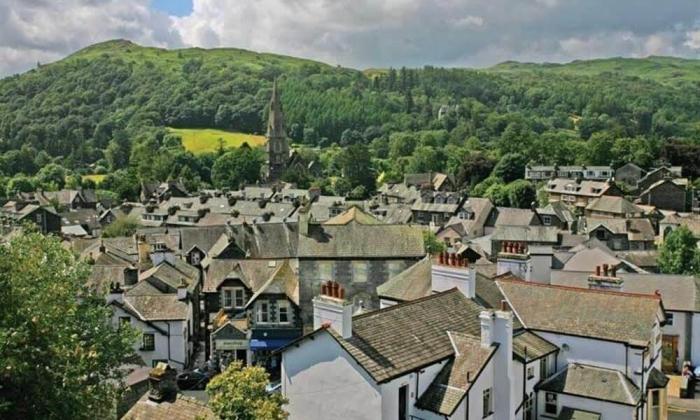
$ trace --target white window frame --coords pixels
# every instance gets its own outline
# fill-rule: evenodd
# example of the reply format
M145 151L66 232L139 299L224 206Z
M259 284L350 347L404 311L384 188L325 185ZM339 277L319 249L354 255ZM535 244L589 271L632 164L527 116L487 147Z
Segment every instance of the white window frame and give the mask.
M281 300L277 302L277 308L278 322L281 324L287 324L291 323L291 306L287 300ZM283 310L286 317L286 321L283 321L282 318Z
M528 380L533 379L535 376L535 368L532 364L531 366L527 366L527 374L526 376Z
M265 301L260 301L257 303L256 314L256 324L270 324L270 306L269 302ZM265 316L266 320L263 320L263 313Z
M665 314L666 318L666 326L673 326L674 324L674 314L670 312L666 312Z
M242 287L222 287L222 307L225 309L239 309L245 307L245 289ZM230 303L231 304L227 305L227 294L230 294Z
M545 414L558 415L558 394L550 392L545 392L545 404L544 410ZM555 409L552 413L551 408ZM550 399L551 396L551 401Z
M552 221L551 216L549 215L544 215L542 216L543 224L546 226L550 226Z

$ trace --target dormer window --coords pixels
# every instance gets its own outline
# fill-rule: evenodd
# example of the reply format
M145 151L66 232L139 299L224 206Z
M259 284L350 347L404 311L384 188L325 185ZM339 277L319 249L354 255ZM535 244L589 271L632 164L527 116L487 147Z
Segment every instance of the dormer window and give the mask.
M289 302L285 300L280 300L282 301L278 301L278 318L279 323L289 323L290 321L290 307Z
M231 287L227 288L222 288L222 305L224 309L239 309L245 307L245 290L241 287Z
M154 243L152 246L152 250L155 252L162 252L167 250L166 244L158 242L160 243Z

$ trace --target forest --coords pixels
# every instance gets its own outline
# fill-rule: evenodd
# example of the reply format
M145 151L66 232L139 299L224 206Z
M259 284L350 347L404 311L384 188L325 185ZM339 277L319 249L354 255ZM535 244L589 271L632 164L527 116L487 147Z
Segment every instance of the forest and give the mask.
M506 63L486 69L442 68L435 67L361 70L336 67L308 60L234 49L199 49L167 50L139 46L123 39L91 46L55 63L41 64L27 73L0 79L0 197L34 189L95 188L94 181L83 175L106 174L98 187L102 195L120 200L137 198L141 182L180 179L191 191L204 187L233 188L258 181L265 152L259 147L220 148L212 152L193 154L169 128L204 128L263 135L272 82L278 78L290 141L304 161L320 163L320 172L290 170L284 178L303 187L318 185L327 193L364 199L381 183L400 181L407 172L443 171L451 175L460 189L472 195L488 196L501 205L526 206L536 187L521 179L525 164L559 164L618 165L630 161L646 168L663 163L684 165L686 176L696 179L700 173L700 80L696 80L700 61L659 57L586 61L560 65Z

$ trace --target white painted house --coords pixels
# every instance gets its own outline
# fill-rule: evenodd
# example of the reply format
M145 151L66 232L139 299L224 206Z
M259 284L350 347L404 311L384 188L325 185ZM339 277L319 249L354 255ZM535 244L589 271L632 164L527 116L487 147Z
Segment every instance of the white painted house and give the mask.
M353 317L341 294L317 296L314 300L314 331L282 349L282 393L290 401L286 407L292 419L505 419L566 418L560 416L588 414L603 420L665 418L665 377L659 372L660 326L664 316L658 297L649 296L563 289L499 277L493 284L501 294L502 310L489 309L475 294L475 277L464 261L448 256L441 256L430 272L433 289L443 291ZM564 290L572 294L562 296L571 307L555 312L560 303L551 297ZM537 307L552 315L538 317ZM631 310L634 316L618 316ZM411 285L417 285L416 276L412 276ZM534 296L534 303L522 297ZM607 311L612 319L600 316ZM618 308L608 312L608 305Z

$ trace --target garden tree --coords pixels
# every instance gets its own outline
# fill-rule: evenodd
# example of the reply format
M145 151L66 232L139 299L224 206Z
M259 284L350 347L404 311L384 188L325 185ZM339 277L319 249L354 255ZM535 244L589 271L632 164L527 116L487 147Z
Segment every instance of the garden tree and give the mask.
M365 193L370 194L374 193L376 186L376 174L372 167L370 154L367 146L360 144L355 144L344 149L339 158L339 162L343 178L348 180L352 189L359 186L364 187Z
M406 173L422 173L431 171L435 172L444 169L444 156L440 149L430 146L418 146L414 151L405 170Z
M438 239L435 233L427 229L423 231L423 240L426 253L431 254L437 254L446 251L447 247L446 244Z
M533 182L521 179L512 182L506 186L510 207L523 208L530 208L532 203L537 201L537 192Z
M35 186L33 181L28 177L20 174L15 176L8 181L6 187L6 196L11 197L15 195L20 192L31 192L35 190Z
M269 375L262 366L249 366L243 367L241 361L233 361L224 372L214 377L208 384L206 388L209 398L208 405L220 420L272 420L285 419L289 416L283 409L283 405L287 403L286 399L279 393L268 393L265 388L269 382Z
M130 169L129 170L123 169L109 173L100 184L101 188L113 192L119 199L123 200L134 201L138 199L140 193L141 185L139 180L134 170Z
M464 187L469 186L473 186L481 182L489 176L494 167L494 161L482 152L476 152L466 153L458 169L455 179L457 184Z
M35 182L36 186L51 191L59 190L63 188L65 184L67 173L63 167L55 163L50 163L39 170L35 178Z
M104 296L87 287L88 268L85 264L78 262L70 251L63 248L58 238L44 236L35 232L28 231L0 247L0 365L2 369L0 376L0 417L22 419L83 419L106 418L113 416L114 402L120 393L120 386L126 372L119 368L133 356L132 346L136 337L130 328L113 328L110 322L111 310L105 305Z
M514 180L523 178L525 173L525 167L527 163L527 158L520 153L508 153L503 155L493 170L493 175L501 179L507 183L514 181Z
M499 182L495 182L489 186L486 190L483 195L486 198L490 199L495 206L503 206L508 207L510 204L509 190L507 186Z
M700 252L697 247L697 242L692 233L686 226L681 226L664 236L664 241L659 250L658 264L662 273L673 274L700 274L700 266L697 265L700 261Z
M394 159L405 156L410 156L413 152L418 142L416 135L412 133L395 133L390 135L389 140L389 158Z
M217 158L212 168L212 181L215 187L220 188L237 188L244 183L253 183L259 179L260 175L262 160L261 150L252 149L245 143L240 147L230 151Z
M128 164L131 151L131 145L127 133L123 130L118 130L113 133L113 136L105 150L105 157L111 170L115 170L125 168Z
M139 220L134 216L127 215L118 217L102 231L102 237L108 238L117 237L128 237L134 234L140 226Z
M612 153L614 142L613 135L603 132L593 134L589 139L586 146L585 159L585 163L591 165L606 165L610 164L614 157Z

